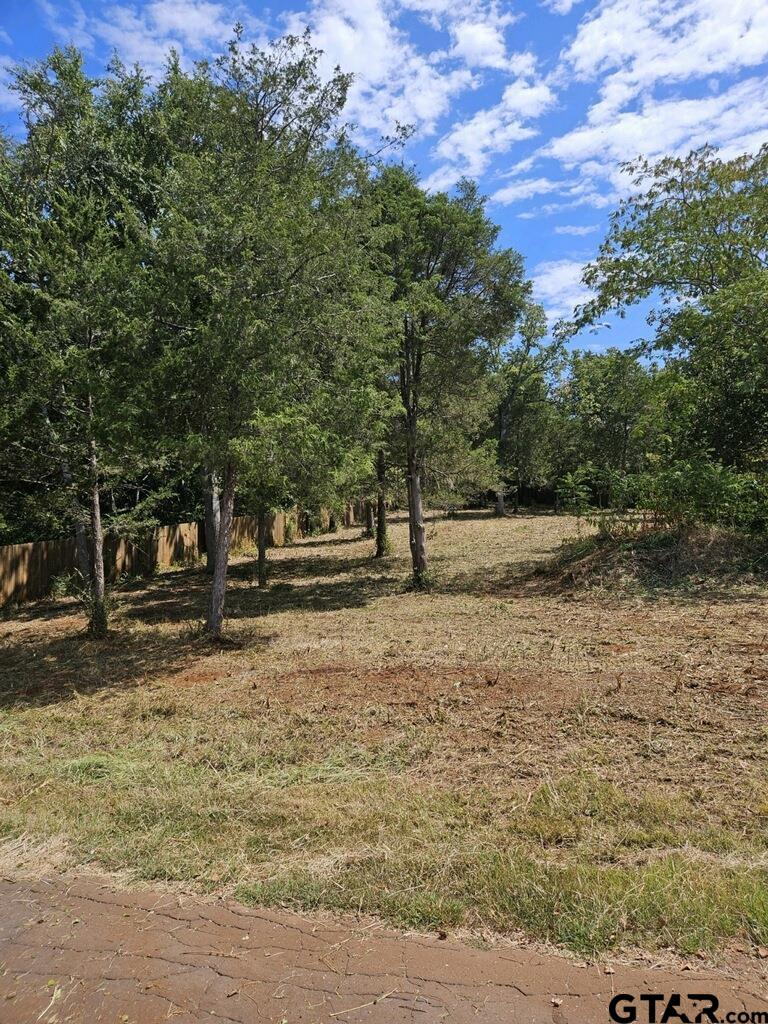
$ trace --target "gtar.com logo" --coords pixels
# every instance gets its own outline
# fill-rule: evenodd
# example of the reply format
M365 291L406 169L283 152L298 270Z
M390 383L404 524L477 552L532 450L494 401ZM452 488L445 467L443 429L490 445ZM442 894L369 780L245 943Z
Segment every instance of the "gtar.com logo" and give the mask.
M636 995L624 993L612 997L609 1006L610 1019L618 1024L670 1024L675 1021L681 1024L755 1024L768 1024L768 1010L721 1010L719 1000L714 994L702 993L651 993Z

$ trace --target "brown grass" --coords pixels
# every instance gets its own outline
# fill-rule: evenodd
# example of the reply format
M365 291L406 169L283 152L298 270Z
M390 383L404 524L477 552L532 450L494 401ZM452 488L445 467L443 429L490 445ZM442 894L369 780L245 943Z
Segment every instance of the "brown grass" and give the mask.
M427 595L407 590L407 533L401 521L394 527L394 555L379 563L357 528L271 552L272 576L266 592L254 587L248 558L235 565L229 601L231 645L213 649L200 641L193 626L204 608L206 578L201 571L181 570L124 589L113 634L103 643L86 638L83 618L71 601L32 607L0 625L2 829L18 842L68 841L73 859L133 871L137 877L177 879L256 900L369 911L405 924L480 928L531 935L589 951L630 944L689 950L714 947L738 934L763 944L768 938L768 788L765 711L768 688L768 607L762 590L693 588L652 598L604 586L596 593L542 586L530 563L547 562L576 531L574 521L545 514L506 518L470 515L430 523L429 538L436 583Z

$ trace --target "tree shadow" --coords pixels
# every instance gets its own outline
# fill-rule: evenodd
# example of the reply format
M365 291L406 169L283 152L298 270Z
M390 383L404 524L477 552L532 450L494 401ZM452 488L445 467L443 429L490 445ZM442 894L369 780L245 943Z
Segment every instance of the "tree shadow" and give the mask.
M257 586L255 558L239 561L230 566L226 602L227 619L254 618L274 612L297 610L336 610L363 606L373 599L389 592L401 582L399 577L369 555L341 557L320 552L303 553L309 545L303 542L278 560L268 561L268 587L261 588ZM123 618L150 624L164 624L188 622L203 618L207 610L210 576L198 569L183 569L159 576L152 581L123 589L119 595L120 613Z
M672 600L680 604L706 604L765 601L768 572L747 573L737 560L724 558L718 549L697 557L686 550L684 539L670 535L645 534L626 540L603 538L593 535L576 538L554 551L550 548L528 549L526 558L480 567L453 575L437 585L442 592L501 597L600 598L606 600Z
M114 593L113 629L103 641L88 636L82 609L74 599L42 603L18 609L9 619L7 630L0 629L0 708L47 705L100 690L125 690L157 677L178 675L212 651L193 629L165 628L198 622L205 616L211 577L200 567L189 567L124 582ZM237 561L231 566L226 611L228 627L235 639L250 628L237 620L260 619L267 615L289 611L326 611L360 607L401 585L400 577L368 554L339 556L341 538L323 546L302 542L269 562L270 580L267 588L258 588L255 578L255 559ZM269 637L247 637L248 646L269 641Z
M502 521L506 519L515 521L530 518L553 518L557 515L552 508L530 508L522 506L516 511L509 507L503 516L497 516L493 507L460 509L447 513L431 513L431 521L448 522L495 521Z
M118 628L112 629L106 638L97 640L88 636L81 628L63 635L38 632L17 637L5 637L0 646L3 669L0 679L0 708L45 706L101 690L117 689L123 692L161 674L174 675L198 660L203 652L199 644L175 631L171 633Z
M348 537L343 537L334 535L302 539L301 544L302 548L312 548L317 547L326 548L359 543L366 540L372 540L361 533L354 536Z

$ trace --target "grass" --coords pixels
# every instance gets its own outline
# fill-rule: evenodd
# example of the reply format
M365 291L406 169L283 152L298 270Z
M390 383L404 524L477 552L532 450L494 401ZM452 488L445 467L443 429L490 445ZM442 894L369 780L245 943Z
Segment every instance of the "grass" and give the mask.
M599 535L592 532L564 544L551 565L534 567L534 574L568 586L591 590L605 589L646 596L660 593L701 596L703 592L716 593L750 589L757 593L765 590L768 583L768 541L763 537L751 537L725 528L713 526L672 530L647 527L622 536Z
M407 537L403 523L393 527L394 554L382 563L371 560L372 546L353 529L274 552L270 588L252 587L248 561L235 566L229 628L238 643L222 649L202 645L187 626L204 606L205 576L189 569L124 589L115 634L102 643L86 638L82 616L67 601L23 611L2 625L3 709L0 713L0 828L19 867L21 841L52 842L59 867L64 840L69 868L94 864L147 880L179 881L256 903L371 913L405 927L473 929L547 940L588 955L622 947L672 948L683 954L716 950L735 938L768 945L768 767L765 686L768 679L768 614L764 593L735 591L645 599L604 588L597 594L543 593L529 563L549 561L575 523L551 516L466 517L430 525L436 583L427 595L407 592Z

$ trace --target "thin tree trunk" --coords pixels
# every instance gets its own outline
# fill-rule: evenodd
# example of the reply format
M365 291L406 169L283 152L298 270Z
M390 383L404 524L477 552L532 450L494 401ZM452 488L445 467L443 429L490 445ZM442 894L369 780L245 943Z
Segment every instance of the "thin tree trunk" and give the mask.
M265 510L260 508L257 515L257 537L258 555L257 562L258 584L260 588L266 587L267 583L267 515Z
M421 471L415 452L411 450L408 455L409 505L409 520L411 528L411 547L414 583L418 588L424 585L428 565L426 546L426 530L425 526L421 485Z
M404 319L399 371L400 393L405 415L407 482L409 510L409 536L412 558L414 584L417 588L425 585L427 568L426 537L421 486L421 467L417 454L419 402L423 351L412 317L406 313Z
M90 457L91 483L91 601L89 631L96 637L106 636L108 625L107 616L104 559L104 543L102 523L97 459L95 442L92 441Z
M206 553L206 571L210 574L214 574L217 544L221 518L220 483L218 473L214 471L209 473L204 470L203 474L204 486L204 522Z
M413 559L415 543L413 525L413 503L412 496L411 477L408 468L406 471L406 495L408 507L408 519L409 541L409 545Z
M220 507L221 515L215 552L215 563L212 582L208 617L206 627L208 634L213 638L220 638L224 619L227 573L231 539L236 481L236 469L229 462L225 468Z
M389 547L387 525L386 486L386 466L384 450L380 449L377 456L377 480L378 484L377 497L376 542L375 558L380 558L387 555Z
M375 536L375 525L374 506L372 501L366 499L365 506L365 513L366 529L365 533L367 537L372 538Z

